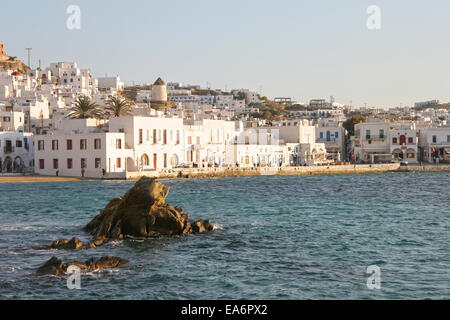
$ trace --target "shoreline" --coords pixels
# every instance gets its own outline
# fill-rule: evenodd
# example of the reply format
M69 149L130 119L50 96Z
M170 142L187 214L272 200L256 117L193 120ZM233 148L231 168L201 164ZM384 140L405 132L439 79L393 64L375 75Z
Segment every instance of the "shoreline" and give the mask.
M89 178L65 177L39 176L41 175L29 175L23 176L25 175L17 176L12 175L8 176L0 176L0 185L3 183L30 183L53 182L62 182L85 181L93 181L98 179Z
M126 178L118 179L104 179L92 178L70 177L63 177L32 175L12 175L0 176L0 184L5 183L32 183L55 182L92 181L119 181L136 180L143 176L164 179L190 179L213 178L239 177L256 176L295 176L318 175L336 175L359 174L394 173L427 173L450 172L450 165L444 164L424 164L426 165L414 164L403 166L396 164L376 164L368 165L339 165L304 167L263 168L200 168L178 169L169 169L158 171L153 171L133 173L128 173Z

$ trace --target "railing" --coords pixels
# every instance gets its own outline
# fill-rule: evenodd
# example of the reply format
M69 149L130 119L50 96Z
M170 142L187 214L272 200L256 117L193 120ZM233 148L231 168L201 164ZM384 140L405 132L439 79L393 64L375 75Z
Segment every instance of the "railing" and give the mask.
M4 149L4 153L6 154L13 153L15 150L15 148L11 146L5 146Z
M365 136L366 140L385 140L387 137L384 135L367 135Z

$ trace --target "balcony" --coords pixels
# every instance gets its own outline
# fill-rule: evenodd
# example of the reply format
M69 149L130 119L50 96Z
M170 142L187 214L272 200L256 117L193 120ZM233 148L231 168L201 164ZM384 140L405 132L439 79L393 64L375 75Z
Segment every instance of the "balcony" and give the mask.
M387 138L386 135L366 135L365 138L367 140L378 140L383 141Z
M5 146L3 150L4 150L4 154L9 154L14 152L15 150L15 148L11 146Z

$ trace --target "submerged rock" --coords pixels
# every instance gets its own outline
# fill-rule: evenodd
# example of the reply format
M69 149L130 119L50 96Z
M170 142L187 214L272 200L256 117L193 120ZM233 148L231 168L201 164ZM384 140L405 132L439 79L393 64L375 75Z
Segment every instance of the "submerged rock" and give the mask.
M53 275L58 276L65 275L70 265L78 266L82 270L88 270L88 271L114 268L128 263L128 260L117 257L103 257L97 260L93 258L84 262L74 261L66 263L62 263L62 261L56 257L53 257L37 269L35 275L39 276L46 275Z
M83 230L90 233L96 238L92 245L97 245L95 241L101 241L102 244L105 239L129 237L149 237L168 236L204 232L213 230L212 224L206 220L199 220L190 224L188 214L184 213L182 208L169 205L165 201L170 189L170 188L152 178L142 177L124 196L111 200L108 204Z
M83 245L82 241L78 238L73 238L70 240L64 239L55 241L46 248L53 249L57 249L74 250L78 250L83 249Z

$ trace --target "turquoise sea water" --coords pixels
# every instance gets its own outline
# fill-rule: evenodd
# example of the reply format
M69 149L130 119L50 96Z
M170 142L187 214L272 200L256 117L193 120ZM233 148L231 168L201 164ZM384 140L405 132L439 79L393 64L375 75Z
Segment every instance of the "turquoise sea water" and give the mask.
M47 244L56 239L78 236L83 240L90 239L80 230L113 198L123 194L132 186L133 182L115 182L19 183L0 185L0 299L450 299L450 174L411 174L348 175L332 176L253 177L195 180L162 180L172 188L167 202L185 208L192 218L209 219L219 228L211 233L150 240L114 241L94 250L78 251L35 250L33 246ZM35 269L54 255L66 261L80 260L110 255L130 259L130 264L116 269L82 274L80 290L67 290L65 277L33 277ZM381 290L369 290L366 285L367 277L366 270L371 264L381 267Z

